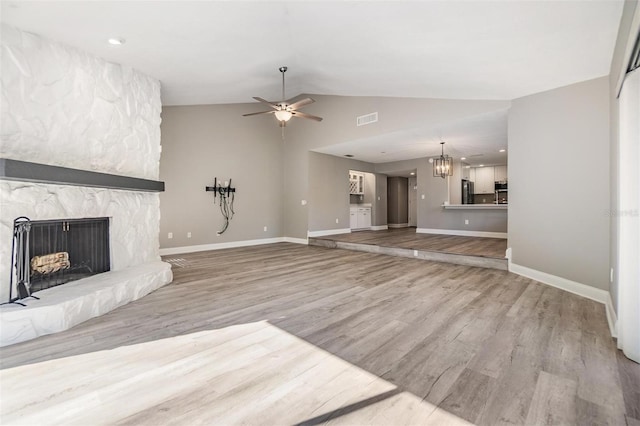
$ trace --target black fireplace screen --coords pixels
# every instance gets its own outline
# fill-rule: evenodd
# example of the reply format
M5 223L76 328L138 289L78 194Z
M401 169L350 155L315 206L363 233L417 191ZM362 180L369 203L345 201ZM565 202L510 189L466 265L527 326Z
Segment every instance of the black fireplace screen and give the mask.
M31 293L66 283L110 270L109 229L109 218L91 218L88 219L30 221L29 243L30 275Z

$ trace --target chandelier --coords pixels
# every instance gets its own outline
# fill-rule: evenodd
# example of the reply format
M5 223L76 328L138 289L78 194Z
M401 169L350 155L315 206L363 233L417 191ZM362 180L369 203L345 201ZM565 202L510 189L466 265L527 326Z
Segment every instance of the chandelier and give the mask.
M440 142L442 147L441 156L437 158L433 159L433 177L440 177L444 179L447 176L453 176L453 159L447 155L444 155L444 146L445 142Z

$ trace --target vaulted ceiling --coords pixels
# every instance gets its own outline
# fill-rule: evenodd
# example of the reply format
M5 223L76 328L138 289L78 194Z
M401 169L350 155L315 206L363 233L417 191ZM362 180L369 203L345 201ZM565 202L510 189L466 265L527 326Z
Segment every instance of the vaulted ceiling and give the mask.
M139 70L161 81L163 105L186 105L254 102L252 96L281 100L280 66L288 65L286 98L301 94L467 99L509 100L608 74L623 6L622 0L544 1L267 1L1 1L1 21ZM447 152L458 158L467 156L469 164L505 164L507 154L498 152L507 146L507 112L499 112L442 124L435 128L411 129L343 143L317 150L332 155L354 154L360 160L377 163L435 155L442 137L447 141ZM124 39L125 44L115 47L106 41L110 38Z
M280 98L280 65L287 65L287 97L301 93L463 99L511 99L608 74L622 8L622 1L357 1L295 1L283 2L261 1L2 1L2 22L79 48L111 61L129 65L162 81L163 104L173 105L250 102L253 95L275 100ZM106 42L111 37L126 39L125 45L113 46Z

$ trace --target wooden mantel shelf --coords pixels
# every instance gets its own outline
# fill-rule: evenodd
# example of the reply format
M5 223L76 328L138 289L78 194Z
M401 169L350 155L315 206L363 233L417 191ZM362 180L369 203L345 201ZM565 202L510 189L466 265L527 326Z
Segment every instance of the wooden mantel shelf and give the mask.
M164 182L132 177L90 171L43 164L9 159L0 159L0 180L22 181L38 183L92 187L148 192L163 192L165 188Z

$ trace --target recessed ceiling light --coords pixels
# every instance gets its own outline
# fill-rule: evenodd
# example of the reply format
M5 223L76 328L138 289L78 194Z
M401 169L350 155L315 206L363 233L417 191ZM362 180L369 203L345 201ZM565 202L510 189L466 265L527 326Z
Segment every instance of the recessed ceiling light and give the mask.
M472 167L470 166L465 166L466 169L470 169Z
M126 42L124 39L120 38L109 38L108 41L109 44L114 45L122 45Z
M466 157L461 157L461 160L466 160Z
M350 158L355 157L351 154L347 154L343 156Z
M507 151L504 149L500 149L499 152L502 153Z
M484 167L484 164L480 164L479 167Z
M415 175L415 172L411 172L410 174L411 176Z

